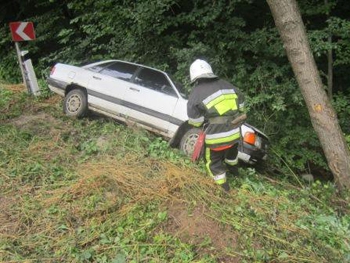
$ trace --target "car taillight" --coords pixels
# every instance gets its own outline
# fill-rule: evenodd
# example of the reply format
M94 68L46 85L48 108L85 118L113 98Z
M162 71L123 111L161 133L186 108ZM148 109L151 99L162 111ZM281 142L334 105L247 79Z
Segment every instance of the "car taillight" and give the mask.
M255 133L247 132L246 132L244 136L244 142L245 142L249 144L254 145L255 143L256 137Z
M255 133L250 132L246 132L244 136L243 141L251 145L253 145L257 147L257 148L261 148L262 143L261 142L261 138L256 135Z
M53 66L50 72L50 75L53 75L55 70L55 66Z

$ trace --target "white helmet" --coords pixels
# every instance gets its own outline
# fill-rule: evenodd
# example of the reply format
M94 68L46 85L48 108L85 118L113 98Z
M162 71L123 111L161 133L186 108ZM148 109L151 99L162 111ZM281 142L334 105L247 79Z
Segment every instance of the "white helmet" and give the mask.
M212 68L211 67L206 61L198 59L197 59L191 64L190 69L190 75L191 83L192 83L198 79L201 78L216 78L217 76L213 74Z

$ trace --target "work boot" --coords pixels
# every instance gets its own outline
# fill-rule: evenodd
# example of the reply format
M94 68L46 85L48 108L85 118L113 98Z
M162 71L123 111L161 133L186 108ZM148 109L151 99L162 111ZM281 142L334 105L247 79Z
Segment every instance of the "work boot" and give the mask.
M224 192L229 192L230 191L230 187L227 181L225 183L221 184L221 187L226 191Z

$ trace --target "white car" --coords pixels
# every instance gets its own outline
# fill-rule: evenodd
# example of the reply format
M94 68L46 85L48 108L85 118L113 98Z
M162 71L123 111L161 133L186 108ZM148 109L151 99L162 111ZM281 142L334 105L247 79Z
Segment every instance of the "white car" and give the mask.
M135 124L160 135L169 140L172 147L179 147L187 156L191 154L198 136L199 129L188 124L186 95L181 86L174 83L167 73L159 70L142 65L118 60L108 60L79 67L58 63L53 67L47 80L50 90L64 97L64 111L68 116L81 117L91 110L127 123ZM267 136L252 126L245 123L241 126L242 140L239 149L239 160L252 164L266 159L268 140Z

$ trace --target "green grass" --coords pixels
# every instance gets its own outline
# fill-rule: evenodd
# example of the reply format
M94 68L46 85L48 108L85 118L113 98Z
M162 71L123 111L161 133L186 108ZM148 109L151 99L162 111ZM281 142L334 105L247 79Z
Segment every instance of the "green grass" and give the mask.
M204 173L203 164L194 165L177 150L168 148L167 143L160 138L141 130L124 126L111 120L96 116L78 120L65 117L62 112L61 99L55 96L38 98L29 97L17 87L0 85L0 191L0 262L215 262L348 262L350 258L350 232L349 195L345 193L339 194L331 182L326 183L316 182L309 184L267 174L260 174L252 168L241 168L239 177L229 179L232 190L229 195L224 194Z

